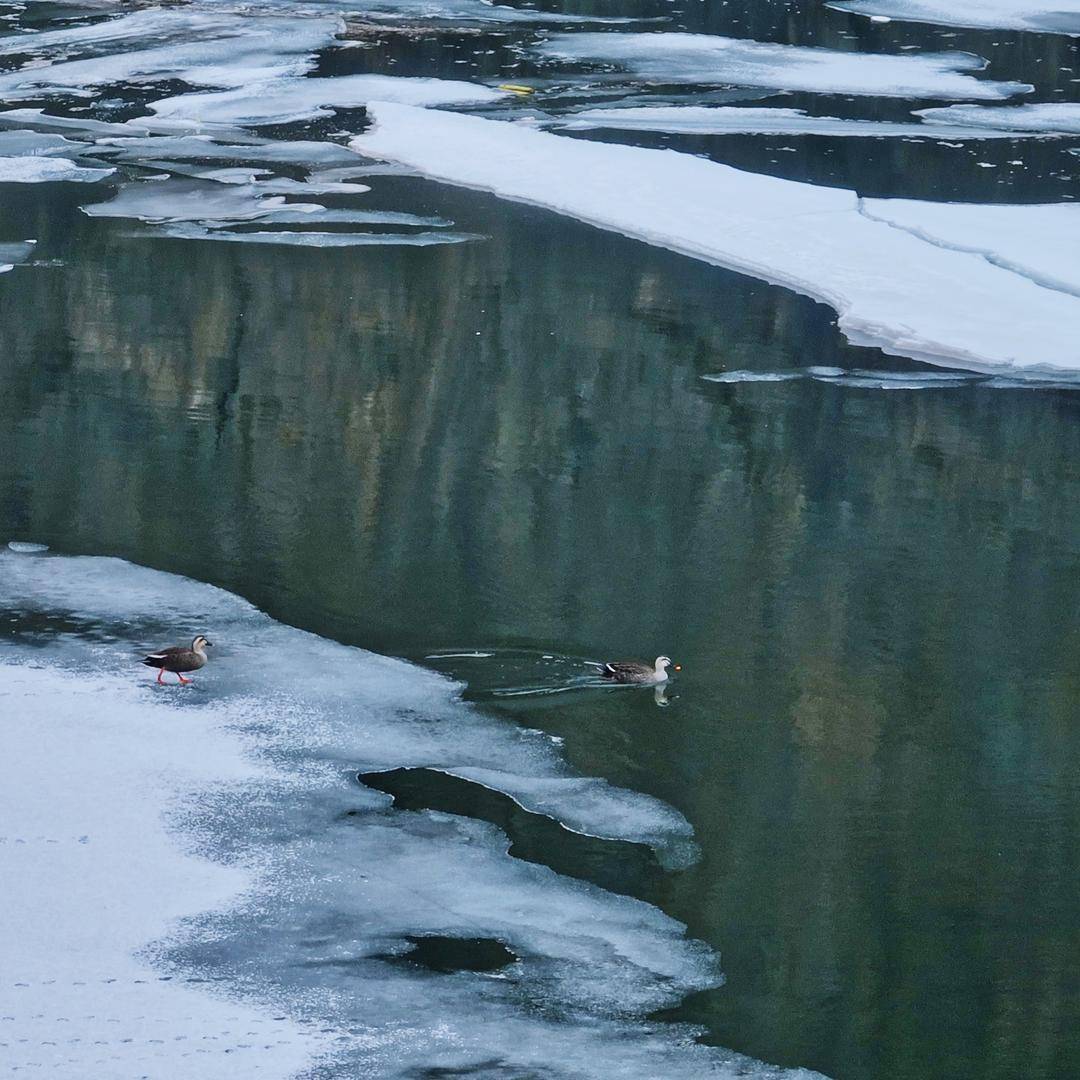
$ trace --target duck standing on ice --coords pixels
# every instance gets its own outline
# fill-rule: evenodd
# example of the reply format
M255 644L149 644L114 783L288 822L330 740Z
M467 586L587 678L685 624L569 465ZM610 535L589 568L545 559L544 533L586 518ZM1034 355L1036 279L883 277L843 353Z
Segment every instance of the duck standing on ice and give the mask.
M176 646L163 649L145 656L140 663L159 670L157 680L158 684L163 684L163 676L166 671L176 673L181 684L189 684L192 680L184 678L182 673L200 670L205 664L207 660L205 648L212 645L205 636L199 635L194 638L190 647Z
M653 666L635 661L619 661L592 664L598 669L601 677L618 683L650 685L666 682L669 678L668 667L672 667L676 671L681 670L680 665L674 665L668 656L658 656Z

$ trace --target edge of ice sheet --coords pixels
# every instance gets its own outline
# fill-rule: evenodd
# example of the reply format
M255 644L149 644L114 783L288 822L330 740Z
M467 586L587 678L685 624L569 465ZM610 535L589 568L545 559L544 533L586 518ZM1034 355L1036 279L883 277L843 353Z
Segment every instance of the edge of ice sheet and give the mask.
M969 53L872 54L771 43L709 35L672 32L650 33L609 32L553 34L535 47L537 53L552 60L593 61L619 65L634 77L669 84L727 84L808 92L933 99L998 100L1033 91L1031 84L974 79L970 73L985 70L988 61Z
M0 787L5 828L25 843L0 846L0 868L12 882L0 915L22 923L13 959L21 987L0 980L3 1011L27 1040L27 1064L76 1061L78 1076L151 1075L157 1080L240 1080L293 1074L321 1052L338 1072L397 1080L433 1071L486 1074L495 1059L508 1075L570 1075L592 1079L810 1078L813 1073L770 1066L693 1040L694 1028L649 1020L649 1013L722 981L717 956L660 909L508 854L509 839L492 824L432 810L400 810L384 795L351 783L353 770L447 759L465 767L523 774L559 803L560 759L547 740L483 714L456 697L456 684L420 667L346 647L274 621L240 598L208 585L113 559L0 553L5 608L28 618L0 649L0 700L17 694L17 721L0 726ZM517 957L509 977L463 970L436 976L399 962L412 938L431 935L502 940ZM198 627L214 635L218 651L192 688L155 687L135 648L159 641L162 627ZM632 828L650 818L649 803L635 797L621 806ZM83 1041L50 1048L58 1015L66 1015L64 1034Z
M851 341L938 365L989 371L1007 369L1040 378L1080 369L1080 342L1074 330L1080 319L1080 299L1036 284L1030 278L992 264L978 254L945 248L865 215L855 193L752 174L685 154L573 139L504 122L388 104L371 105L373 127L349 143L362 154L408 164L432 178L526 202L787 287L830 304L839 312L839 326Z
M1009 29L1062 34L1074 36L1080 35L1080 0L1050 0L1044 5L1028 0L981 0L977 3L958 4L949 0L828 0L827 7L848 13L906 21L990 29Z
M965 126L947 121L943 123L887 122L808 115L804 110L779 107L703 106L649 106L587 109L554 119L549 125L566 130L607 129L697 135L755 134L820 135L835 137L899 137L933 139L977 139L1061 136L1061 129L1011 129L1004 125L999 129L976 124ZM949 110L925 110L920 114L925 116ZM956 106L961 109L979 107Z

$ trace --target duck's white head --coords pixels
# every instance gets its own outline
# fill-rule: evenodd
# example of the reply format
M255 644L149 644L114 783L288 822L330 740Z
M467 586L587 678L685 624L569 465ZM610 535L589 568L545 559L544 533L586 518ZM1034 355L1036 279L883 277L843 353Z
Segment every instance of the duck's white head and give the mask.
M204 653L207 646L212 646L212 644L205 636L199 635L194 638L191 647L193 652L200 653Z
M665 673L668 667L672 667L676 671L681 671L681 665L674 664L669 657L661 655L655 660L655 669L657 673Z

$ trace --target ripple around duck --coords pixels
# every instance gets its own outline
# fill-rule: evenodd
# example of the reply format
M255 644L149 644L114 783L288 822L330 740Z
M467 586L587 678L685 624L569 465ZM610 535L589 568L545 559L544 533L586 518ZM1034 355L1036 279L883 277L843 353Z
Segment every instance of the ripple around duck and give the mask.
M642 1024L645 1015L722 981L716 958L655 907L510 853L514 814L541 814L569 829L629 840L646 878L663 873L658 863L692 844L685 819L658 801L570 772L544 733L521 731L460 700L458 684L410 664L343 646L273 621L241 599L213 587L115 560L0 553L0 576L9 609L22 615L0 658L20 722L7 729L5 789L16 796L11 829L24 835L46 835L53 800L82 816L88 843L5 845L0 857L32 864L14 901L28 925L15 962L21 977L60 965L61 982L111 976L112 947L141 945L141 955L184 991L158 1008L166 1019L190 1008L191 978L212 980L257 1013L271 1006L287 1015L295 1043L317 1057L334 1039L332 1075L359 1063L383 1077L414 1075L417 1069L474 1069L493 1059L528 1075L598 1075L614 1061L625 1076L723 1076L732 1057L688 1042L686 1029ZM153 687L133 661L139 649L159 642L163 626L206 629L219 648L192 691ZM75 872L69 902L84 909L83 893L107 887L128 917L103 929L92 920L59 919L64 955L45 959L32 945L58 919L34 896L38 883ZM552 863L584 877L611 857L610 843L565 833L551 844L570 850ZM383 776L382 792L350 782L357 768ZM164 810L168 829L154 846L143 834ZM133 1016L141 999L136 991L115 1011ZM750 1075L771 1075L769 1068L738 1059ZM441 795L431 765L447 780Z

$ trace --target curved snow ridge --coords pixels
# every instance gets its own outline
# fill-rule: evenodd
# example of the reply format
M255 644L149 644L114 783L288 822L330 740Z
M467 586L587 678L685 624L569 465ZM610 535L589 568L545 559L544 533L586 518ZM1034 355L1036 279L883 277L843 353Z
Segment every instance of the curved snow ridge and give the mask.
M952 0L829 0L825 6L841 11L881 18L945 25L991 29L1011 29L1079 36L1080 32L1080 0L1055 0L1042 4L1028 0L981 0L977 3L958 4Z
M832 305L839 313L839 328L854 342L937 365L984 371L1006 370L1040 378L1080 369L1080 301L964 250L947 249L863 215L856 193L748 173L685 154L580 140L497 121L388 104L372 104L373 127L349 143L359 153L405 164L433 178L544 207L646 242L783 285ZM1028 221L1042 235L1060 222ZM1038 258L1034 235L1029 250Z
M554 34L536 47L537 53L550 59L615 64L633 77L666 84L725 84L820 93L916 98L998 100L1033 91L1031 84L975 79L971 73L984 70L989 62L973 54L956 52L903 55L859 53L699 34L606 32Z

